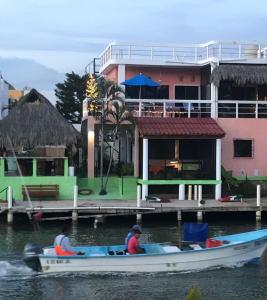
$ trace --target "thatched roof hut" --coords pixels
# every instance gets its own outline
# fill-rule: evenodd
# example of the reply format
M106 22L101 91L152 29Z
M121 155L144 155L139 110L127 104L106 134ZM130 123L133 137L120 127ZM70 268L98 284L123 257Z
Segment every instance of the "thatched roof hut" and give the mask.
M247 65L231 64L224 64L216 67L213 71L211 75L211 81L217 86L219 86L221 80L227 80L234 81L236 85L241 86L248 84L254 84L258 85L267 84L267 65L251 65L245 64Z
M34 147L48 145L63 145L67 146L78 143L76 142L80 137L80 135L73 126L69 123L64 118L49 101L41 94L34 89L32 89L28 94L23 97L4 119L0 121L0 147L10 147L9 138L14 146Z

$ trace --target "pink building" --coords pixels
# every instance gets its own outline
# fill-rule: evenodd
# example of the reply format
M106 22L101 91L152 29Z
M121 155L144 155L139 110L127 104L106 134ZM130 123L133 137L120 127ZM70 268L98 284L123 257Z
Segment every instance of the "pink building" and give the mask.
M203 44L169 45L144 45L112 43L103 51L99 58L100 64L99 72L108 79L115 81L119 84L141 73L160 84L158 88L151 88L125 87L125 101L128 107L137 118L137 126L135 138L131 143L131 154L127 156L135 163L135 175L143 186L143 197L148 194L146 183L150 180L160 180L177 179L183 199L183 184L188 185L180 180L192 180L188 184L194 184L194 180L214 180L215 198L221 197L221 165L227 170L231 170L237 178L246 177L264 180L267 176L267 161L264 156L267 151L266 135L267 131L267 47L258 43L226 42L213 41ZM179 118L184 120L169 126L187 126L187 135L183 136L179 133L169 136L166 132L160 135L160 129L149 136L142 135L139 128L145 124L140 122L146 118ZM186 118L204 119L204 124L198 124L201 134L197 136ZM210 136L208 131L202 130L210 122L211 118L217 127L214 135ZM173 171L173 164L176 169L175 177L166 177L166 171ZM158 174L162 171L165 175L162 177ZM167 126L163 120L162 128ZM166 157L161 154L169 152ZM124 139L123 145L129 142ZM224 133L219 134L221 128Z

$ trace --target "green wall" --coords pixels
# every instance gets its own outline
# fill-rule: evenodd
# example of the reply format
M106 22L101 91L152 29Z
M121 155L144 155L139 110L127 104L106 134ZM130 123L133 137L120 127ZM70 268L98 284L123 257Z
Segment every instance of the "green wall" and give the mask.
M33 160L33 176L22 176L24 177L16 176L5 176L4 171L4 159L0 159L0 191L1 191L11 185L13 191L13 195L16 200L23 200L22 191L22 185L38 185L42 184L44 185L55 184L59 184L59 195L58 199L62 199L71 200L73 199L74 187L77 183L77 178L74 176L68 176L68 159L65 159L64 164L64 176L36 176L36 159ZM5 192L0 193L0 199L5 199Z
M137 194L137 179L134 177L126 176L122 178L118 177L109 177L107 189L107 195L99 195L100 188L101 184L101 178L78 178L78 184L80 189L90 189L94 192L90 195L85 196L79 195L79 199L99 199L128 200L136 200Z

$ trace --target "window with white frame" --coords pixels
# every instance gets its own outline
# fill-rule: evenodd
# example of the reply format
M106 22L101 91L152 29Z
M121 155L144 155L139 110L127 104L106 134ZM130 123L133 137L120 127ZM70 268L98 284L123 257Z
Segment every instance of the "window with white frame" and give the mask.
M234 145L234 157L237 158L252 158L253 156L253 140L249 139L236 139L233 141Z

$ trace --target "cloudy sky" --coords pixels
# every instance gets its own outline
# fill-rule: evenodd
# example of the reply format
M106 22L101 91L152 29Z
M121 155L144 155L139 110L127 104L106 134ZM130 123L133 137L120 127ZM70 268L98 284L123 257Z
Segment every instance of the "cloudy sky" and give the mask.
M82 72L89 61L100 53L107 44L112 41L119 41L140 43L145 42L174 44L187 42L191 43L204 42L211 40L224 40L267 41L266 13L267 2L263 0L252 1L247 0L133 0L25 0L0 0L0 59L15 58L31 59L41 64L60 72L69 72L73 70L77 72Z

